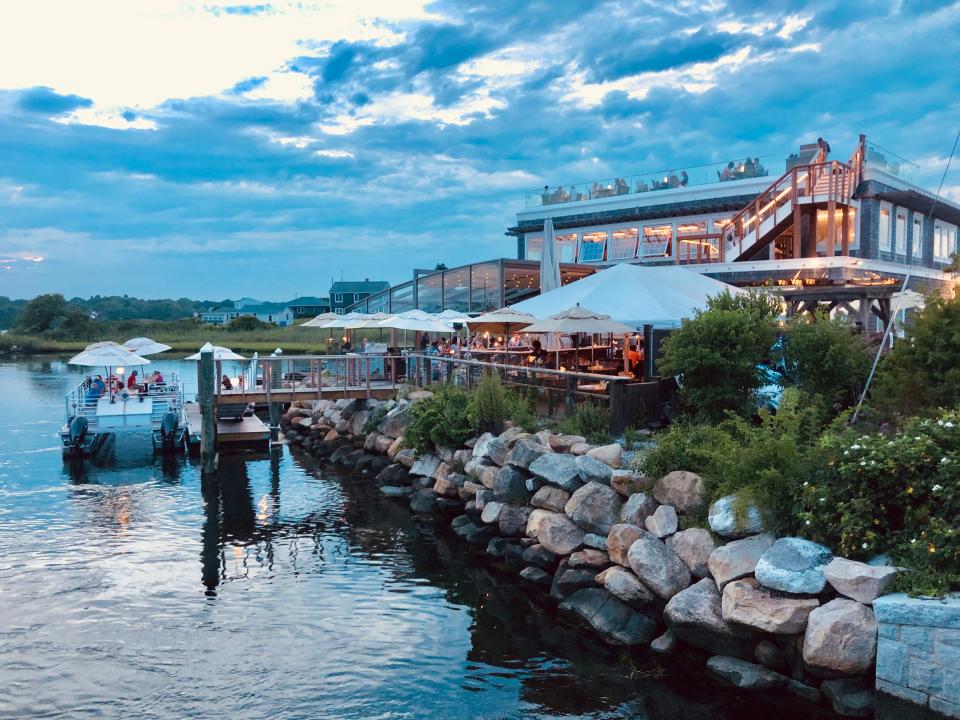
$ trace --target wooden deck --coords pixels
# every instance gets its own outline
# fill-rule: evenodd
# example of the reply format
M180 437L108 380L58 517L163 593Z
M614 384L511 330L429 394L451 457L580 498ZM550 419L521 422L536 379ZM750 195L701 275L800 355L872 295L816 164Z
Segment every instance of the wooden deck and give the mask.
M259 388L255 391L247 390L237 390L221 391L216 397L223 402L265 404L272 402L285 404L297 400L356 398L364 398L368 397L383 400L393 398L399 386L388 381L371 381L368 394L367 384L334 387L325 385L320 391L315 387L283 388L271 389L269 393L265 390Z
M217 451L265 450L269 448L270 440L270 430L257 416L243 417L240 422L217 422ZM195 403L189 403L184 405L190 446L199 445L201 426L200 405Z

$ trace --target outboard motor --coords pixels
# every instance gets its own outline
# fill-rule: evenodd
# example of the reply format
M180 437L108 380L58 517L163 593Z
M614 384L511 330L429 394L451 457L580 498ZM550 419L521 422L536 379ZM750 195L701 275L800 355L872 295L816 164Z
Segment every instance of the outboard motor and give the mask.
M83 450L88 431L88 422L86 418L82 416L77 416L71 421L69 429L69 444L70 454L74 457L78 457L82 455Z
M176 445L176 440L179 423L177 415L173 412L168 412L162 417L160 431L162 447L165 451L174 449Z

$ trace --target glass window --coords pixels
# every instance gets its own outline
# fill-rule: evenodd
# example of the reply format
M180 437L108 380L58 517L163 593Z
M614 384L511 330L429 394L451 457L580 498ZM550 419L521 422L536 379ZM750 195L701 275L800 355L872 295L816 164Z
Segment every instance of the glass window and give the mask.
M631 259L636 257L637 249L638 234L639 228L634 227L629 228L613 230L611 234L611 244L608 256L610 260L619 259Z
M342 303L343 301L343 294L341 293L335 293L334 296L334 302Z
M922 259L923 235L923 225L922 218L915 215L913 221L912 244L912 254L915 259Z
M644 226L643 233L640 257L669 257L672 250L673 228L671 224L660 225Z
M557 243L559 252L559 258L560 262L572 263L576 261L577 237L577 233L569 233L567 234L556 234L555 239Z
M482 312L499 309L500 307L501 280L498 263L483 263L474 265L472 269L471 288L471 312Z
M503 283L505 304L510 305L539 293L540 286L539 267L520 267L505 265Z
M526 239L526 246L525 259L538 260L542 258L543 240L542 236L528 237Z
M438 313L442 311L442 272L437 272L421 278L417 279L417 305L419 309L429 313Z
M607 231L583 232L578 258L579 262L591 262L602 261L604 258L604 253L607 237Z
M709 243L706 237L706 222L683 222L677 224L677 247L680 254L680 261L696 262L706 259L713 253L718 253L718 249Z
M467 312L469 308L470 291L469 274L469 266L457 269L443 272L444 296L444 309L452 309L459 312Z
M895 238L895 251L897 254L906 255L906 211L898 210L896 215Z
M394 288L390 292L390 312L396 314L414 309L413 296L413 285L411 281L400 285Z
M380 312L389 313L390 292L385 292L369 297L367 301L368 312L373 313Z
M891 251L891 237L890 210L885 208L881 208L879 216L878 234L879 240L879 250L887 252Z

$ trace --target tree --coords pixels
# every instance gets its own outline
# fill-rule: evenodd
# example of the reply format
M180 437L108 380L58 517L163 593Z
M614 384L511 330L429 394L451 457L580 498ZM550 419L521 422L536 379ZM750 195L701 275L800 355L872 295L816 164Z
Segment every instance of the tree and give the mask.
M230 332L241 331L251 331L274 327L271 324L261 321L253 315L244 315L234 318L227 327Z
M725 293L709 300L707 309L700 311L665 341L659 367L661 374L681 377L680 399L685 410L706 420L719 421L730 411L746 417L753 414L755 394L761 383L758 365L766 360L776 335L776 318L781 307L776 299L757 293L732 295Z
M66 314L67 302L61 294L43 294L32 299L25 307L18 321L16 331L28 334L38 334L56 327L61 318Z

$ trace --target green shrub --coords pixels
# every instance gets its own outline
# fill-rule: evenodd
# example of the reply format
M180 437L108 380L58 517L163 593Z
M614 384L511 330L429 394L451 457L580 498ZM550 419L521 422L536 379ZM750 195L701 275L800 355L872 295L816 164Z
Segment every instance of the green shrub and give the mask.
M469 419L475 429L479 432L489 432L497 434L503 432L504 421L510 414L511 410L509 393L502 383L499 376L491 372L486 372L480 382L472 391L469 404Z
M513 426L521 428L528 432L536 432L539 428L539 422L535 413L536 389L532 388L530 393L525 393L517 388L509 392L507 405L509 417Z
M610 442L611 438L609 430L609 410L599 407L589 402L585 402L576 406L573 414L560 422L557 426L558 431L564 434L577 435L584 437L589 442L593 444L604 444Z
M385 403L381 403L371 411L364 425L362 430L364 434L368 434L377 430L380 424L386 415L388 411Z
M430 451L437 447L457 448L473 434L473 426L469 417L470 393L453 385L441 384L428 388L433 392L433 396L414 403L411 409L411 420L404 434L404 444L422 453Z
M918 594L941 594L960 585L960 529L956 523L960 515L960 411L943 412L937 419L911 418L901 433L891 436L880 433L852 437L849 431L827 434L822 444L828 458L819 471L797 489L797 515L801 534L827 545L844 557L867 558L878 553L889 553L895 562L911 570L898 577L899 588Z
M725 293L710 300L706 310L698 311L695 317L669 336L664 343L659 368L662 375L681 377L679 396L682 409L687 413L709 420L720 421L730 411L745 416L752 415L755 402L755 392L762 382L756 366L767 358L776 334L775 318L779 312L779 302L763 294L751 293L734 296Z
M634 426L629 426L623 430L623 441L624 449L631 450L635 448L640 444L642 436Z

